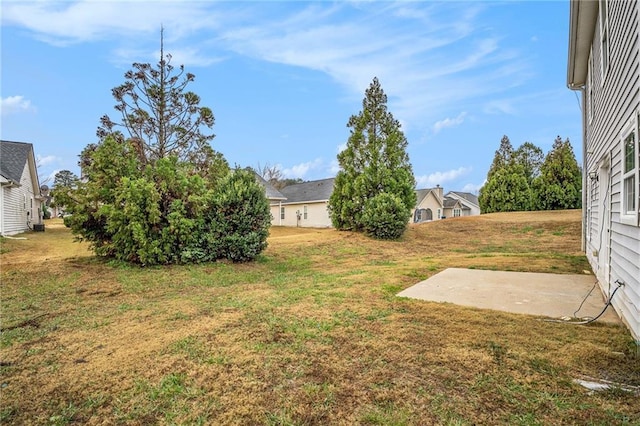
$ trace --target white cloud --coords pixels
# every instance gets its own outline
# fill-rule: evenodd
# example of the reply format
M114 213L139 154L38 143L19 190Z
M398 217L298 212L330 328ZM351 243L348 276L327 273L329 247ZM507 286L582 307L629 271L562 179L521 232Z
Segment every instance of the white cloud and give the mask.
M206 67L223 61L225 58L212 56L196 47L188 47L184 48L171 48L170 51L165 51L165 56L167 53L171 55L171 64L177 68L182 65L186 67ZM155 64L160 60L160 50L149 50L119 47L113 51L113 62L119 65L128 67L134 62L147 62Z
M2 115L27 111L33 110L33 108L30 101L26 99L22 96L10 96L5 98L1 98L0 109Z
M174 64L209 66L221 60L220 49L249 57L323 72L347 89L349 99L358 100L375 75L379 78L389 98L389 108L405 130L426 131L440 116L487 95L495 97L527 81L530 75L529 59L517 50L506 48L499 28L480 23L486 5L452 2L447 3L365 2L266 2L262 3L192 2L185 4L173 1L139 2L125 1L113 2L82 0L70 2L10 2L3 5L2 24L18 26L33 32L40 39L58 45L104 40L114 41L115 57L128 64L133 57L154 61L157 56L142 40L158 33L161 22L165 28L165 50L174 54ZM487 112L511 112L506 104L495 103L486 105ZM440 123L439 130L450 123Z
M322 166L322 159L318 158L312 161L303 163L287 168L282 169L283 175L287 178L294 178L292 179L300 178L304 178L307 173L311 171L316 170Z
M463 186L462 190L463 192L467 192L477 194L482 187L483 187L486 182L486 180L481 183L482 184L477 184L469 183Z
M472 169L469 167L460 167L460 168L443 172L437 172L427 175L420 176L416 176L416 188L428 188L433 187L437 185L443 186L447 182L452 181L471 172Z
M461 112L457 117L453 118L446 118L443 120L438 121L434 124L433 129L434 133L437 133L444 128L456 126L462 124L467 114L466 112Z
M268 20L227 30L223 36L230 49L240 54L278 63L303 67L324 72L349 90L354 99L360 98L374 76L378 77L389 98L389 108L405 127L419 127L434 121L437 111L450 110L453 106L489 94L499 93L522 83L522 75L527 69L527 61L519 56L519 52L504 48L495 31L480 27L477 22L477 16L482 7L471 7L472 13L467 13L468 4L411 5L404 3L335 4L329 9L324 9L315 4L285 20ZM338 13L350 6L358 8L358 13ZM324 13L310 13L320 8Z
M35 33L41 40L56 45L61 45L107 39L144 33L159 33L160 25L165 27L166 40L184 34L188 34L203 28L212 27L218 20L218 16L203 3L195 2L189 3L188 7L178 2L170 1L145 2L99 1L82 0L80 1L50 2L4 2L3 7L2 25L11 24L21 26Z
M37 155L36 158L36 162L39 167L44 166L50 165L58 160L58 157L57 157L53 155L43 156Z

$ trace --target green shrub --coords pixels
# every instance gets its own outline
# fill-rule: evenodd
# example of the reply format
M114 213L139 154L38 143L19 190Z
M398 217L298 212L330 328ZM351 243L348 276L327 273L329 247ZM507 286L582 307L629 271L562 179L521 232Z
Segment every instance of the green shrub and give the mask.
M396 239L400 237L406 228L410 214L409 210L398 196L388 193L381 193L366 201L362 217L362 221L364 230L367 234L375 238L382 239Z
M215 192L215 198L213 208L209 210L210 223L204 225L210 227L212 233L205 237L208 243L207 249L213 251L218 258L224 258L237 262L253 260L267 247L267 240L271 219L269 203L266 197L264 188L258 183L252 170L237 169L221 181Z

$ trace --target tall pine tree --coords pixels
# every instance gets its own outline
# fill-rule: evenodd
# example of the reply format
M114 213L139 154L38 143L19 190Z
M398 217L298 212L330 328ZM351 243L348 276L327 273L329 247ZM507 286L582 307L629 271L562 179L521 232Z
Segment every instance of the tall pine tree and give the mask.
M495 153L494 158L487 175L486 183L480 190L479 198L480 208L483 213L530 210L531 206L531 193L526 165L520 162L523 152L531 147L520 148L515 152L509 138L505 135L501 140L499 149Z
M341 169L336 177L334 190L329 201L329 209L334 227L341 230L364 231L378 238L398 238L405 229L416 200L414 188L415 180L406 150L408 142L400 128L400 124L387 109L387 97L376 77L366 91L360 114L351 116L346 126L352 130L345 149L338 154L338 161Z
M551 150L546 156L540 168L540 175L533 182L533 189L535 208L541 210L573 209L581 207L581 170L576 159L569 139L563 140L559 135L555 140Z

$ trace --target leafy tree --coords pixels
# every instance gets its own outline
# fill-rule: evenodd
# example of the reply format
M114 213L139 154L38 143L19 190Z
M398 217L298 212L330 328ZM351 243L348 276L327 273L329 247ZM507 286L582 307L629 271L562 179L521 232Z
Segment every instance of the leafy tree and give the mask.
M54 188L73 188L79 183L79 178L72 172L68 170L61 170L55 174L54 178L54 182L53 184Z
M415 180L406 150L408 143L400 128L400 124L387 109L387 97L376 77L364 94L362 111L350 117L347 126L352 130L345 149L337 155L341 170L337 174L333 192L329 201L329 210L334 227L341 230L349 230L362 231L366 228L373 236L381 238L394 238L402 233L394 232L389 236L376 233L381 228L370 221L381 219L380 212L393 210L394 214L404 217L404 230L408 222L411 209L415 206L416 198L414 190ZM380 198L375 202L368 201L381 194L387 194L393 196ZM367 213L366 220L362 217L369 208L378 209L378 213ZM385 205L394 207L381 207Z
M483 213L518 211L522 211L529 210L531 206L531 191L522 165L513 162L495 171L493 175L480 190L479 202Z
M65 205L63 201L67 196L69 192L74 190L80 184L80 179L72 172L68 170L61 170L54 175L54 187L50 192L52 199L51 205L63 207ZM42 188L47 188L48 193L48 187L44 184Z
M513 160L523 166L525 175L530 186L533 181L540 173L540 168L544 159L544 155L543 150L530 142L524 142L518 149L513 152Z
M160 59L156 67L146 63L133 63L133 69L125 72L125 82L111 90L116 102L115 108L121 115L121 120L118 124L107 115L103 115L97 134L101 139L116 132L116 127L124 128L129 135L141 163L145 165L159 159L174 155L181 161L195 164L199 170L204 170L212 159L221 160L211 148L209 144L214 137L212 133L203 133L202 128L212 128L215 121L211 108L200 106L200 97L187 89L188 84L194 81L195 77L192 73L185 73L183 64L177 71L171 64L171 54L164 55L163 44L163 35L161 31L161 48Z
M564 142L559 135L555 140L551 150L546 156L540 168L541 174L533 181L533 189L535 208L541 210L572 209L581 207L581 191L582 185L581 170L577 162L571 145L568 138Z

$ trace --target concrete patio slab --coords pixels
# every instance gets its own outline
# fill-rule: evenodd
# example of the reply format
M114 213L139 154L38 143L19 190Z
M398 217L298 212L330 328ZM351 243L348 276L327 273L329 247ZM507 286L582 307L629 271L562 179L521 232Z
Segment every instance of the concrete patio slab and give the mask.
M398 296L437 302L446 302L464 306L549 317L553 318L574 317L574 313L588 294L589 295L575 316L579 318L594 317L600 313L605 305L605 300L598 286L593 289L596 278L592 275L577 275L496 271L454 268L449 268L399 293ZM597 321L621 323L613 308L609 308Z

